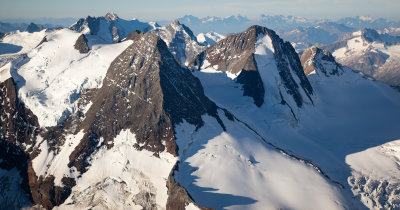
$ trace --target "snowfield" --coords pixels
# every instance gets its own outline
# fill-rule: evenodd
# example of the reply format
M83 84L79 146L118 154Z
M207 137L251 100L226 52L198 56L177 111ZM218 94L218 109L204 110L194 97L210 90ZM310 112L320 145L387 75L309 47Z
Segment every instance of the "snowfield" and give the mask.
M122 130L113 142L114 146L108 150L106 145L99 148L89 159L91 165L88 171L77 179L77 185L72 189L72 193L65 203L56 209L85 209L90 206L95 209L165 209L168 196L167 193L166 181L177 159L167 152L163 152L159 154L159 158L154 156L154 153L145 150L139 151L134 148L134 144L136 143L135 134L127 130Z
M20 54L29 52L37 46L49 32L48 31L47 33L45 28L43 31L30 33L28 32L22 32L18 30L14 32L8 33L0 42L1 49L0 52L0 56L3 56L9 54L18 53ZM3 46L5 44L13 45L15 46L19 46L20 50L16 52L7 52Z
M41 127L54 126L62 122L72 113L74 113L77 108L75 103L81 93L86 89L101 87L103 79L111 62L127 47L133 42L130 40L116 44L97 44L90 46L91 49L88 54L80 54L78 50L74 49L75 42L81 34L67 29L63 29L47 35L48 42L44 42L42 45L28 53L27 55L14 62L11 68L11 72L19 90L19 97L33 112L38 118ZM88 39L92 38L88 35Z
M180 159L179 170L175 176L178 182L187 189L193 198L199 205L219 209L275 209L279 208L292 209L349 209L347 201L343 198L341 189L326 179L310 166L282 154L270 147L258 136L238 121L231 122L220 112L221 116L226 127L226 131L222 130L215 119L204 115L205 126L196 131L196 127L185 122L176 128Z
M360 195L361 199L366 206L371 209L395 209L400 208L400 202L399 204L400 196L399 192L400 186L400 172L399 168L400 164L400 140L395 140L376 147L370 148L366 150L346 156L346 163L349 164L352 170L352 175L347 179L352 188L354 194Z

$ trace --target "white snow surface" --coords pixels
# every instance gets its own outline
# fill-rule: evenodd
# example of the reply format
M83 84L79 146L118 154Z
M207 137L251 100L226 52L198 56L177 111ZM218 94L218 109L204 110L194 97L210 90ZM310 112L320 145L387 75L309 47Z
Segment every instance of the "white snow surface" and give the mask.
M83 90L91 88L97 88L101 87L103 79L111 62L125 49L133 42L130 40L116 44L95 44L91 46L91 50L86 54L81 54L78 50L74 49L74 45L80 34L68 29L63 29L47 35L48 42L43 43L41 46L31 51L27 56L13 62L11 74L16 82L19 89L19 97L38 118L40 126L53 126L62 121L70 114L75 112L76 108L76 99Z
M188 204L185 208L185 210L201 210L199 208L192 203Z
M177 159L167 152L160 152L159 158L154 156L154 153L146 150L139 151L134 148L136 141L135 134L128 130L122 130L119 134L113 141L113 146L110 150L104 145L91 155L89 159L90 166L88 171L83 174L77 180L77 185L73 188L70 196L58 209L85 209L89 206L93 209L149 209L150 207L160 209L165 209L168 195L167 192L166 181ZM154 206L145 206L146 203Z
M1 44L3 43L10 44L21 47L20 51L19 51L12 53L2 52L4 51L0 50L0 54L5 54L3 55L17 53L19 54L28 52L35 48L49 32L46 32L46 29L43 30L38 32L28 33L30 32L22 32L18 30L17 31L8 33L0 42L0 46L2 46Z
M11 64L10 62L8 63L2 67L0 67L0 83L1 83L10 78L11 78L10 70Z
M196 36L197 40L200 44L205 45L209 47L213 45L217 42L225 38L227 36L214 32L210 32L206 33L200 33Z
M400 208L400 204L397 202L400 200L400 196L397 191L400 189L400 140L396 140L363 151L346 156L346 163L349 164L352 170L352 175L348 180L352 188L354 194L360 195L363 202L369 209L395 209Z
M226 127L225 132L215 119L208 116L204 116L205 125L198 130L192 125L185 122L176 127L180 159L179 171L175 172L175 177L180 184L185 187L193 198L200 206L211 207L218 209L340 209L348 208L346 201L342 196L340 188L331 183L310 166L282 154L268 146L262 139L238 121L230 121L220 112L221 117Z
M55 177L54 182L56 186L64 186L61 180L63 177L67 177L76 178L79 174L75 168L69 168L68 163L70 162L69 157L84 136L84 132L81 131L75 135L68 135L65 137L65 141L63 145L57 153L50 150L47 140L40 141L42 137L38 137L38 142L40 142L40 153L36 158L32 160L32 166L34 170L37 177L43 176L46 177L52 175Z

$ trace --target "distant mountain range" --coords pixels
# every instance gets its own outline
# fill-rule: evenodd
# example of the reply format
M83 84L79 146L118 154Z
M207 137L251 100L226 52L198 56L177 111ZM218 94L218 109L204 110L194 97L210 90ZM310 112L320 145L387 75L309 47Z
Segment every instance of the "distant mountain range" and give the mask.
M194 33L207 32L214 31L223 34L236 33L245 29L252 25L262 25L273 29L279 33L293 30L296 28L311 28L319 25L322 28L327 25L331 25L327 28L333 28L340 29L347 31L351 28L356 30L367 27L377 29L389 27L400 27L400 21L392 21L385 19L372 19L374 18L360 16L343 18L338 20L316 19L310 19L292 16L276 15L272 16L268 15L262 15L258 18L252 19L242 16L217 17L214 16L201 18L190 15L185 15L177 20L191 28Z

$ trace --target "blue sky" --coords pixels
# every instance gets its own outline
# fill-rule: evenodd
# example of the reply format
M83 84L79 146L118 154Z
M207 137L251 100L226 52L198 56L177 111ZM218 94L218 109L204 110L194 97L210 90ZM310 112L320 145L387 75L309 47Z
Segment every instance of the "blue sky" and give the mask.
M135 17L139 19L148 21L153 20L169 20L189 14L201 17L210 16L227 16L240 14L252 18L259 16L260 14L273 15L281 14L299 16L309 18L326 18L335 19L347 16L361 16L382 17L394 20L400 20L400 0L248 0L244 1L234 0L198 0L194 1L188 0L114 0L71 0L67 1L61 0L0 0L0 18L37 18L42 17L59 18L72 17L77 18L89 15L96 16L101 16L109 11L113 11L123 18L131 18Z

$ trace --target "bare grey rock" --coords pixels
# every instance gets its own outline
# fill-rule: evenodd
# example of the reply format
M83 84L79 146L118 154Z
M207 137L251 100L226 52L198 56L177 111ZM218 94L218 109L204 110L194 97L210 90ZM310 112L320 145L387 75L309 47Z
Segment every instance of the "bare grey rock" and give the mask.
M88 53L89 51L88 41L85 36L84 34L81 34L76 41L74 45L74 48L80 52L82 54Z

